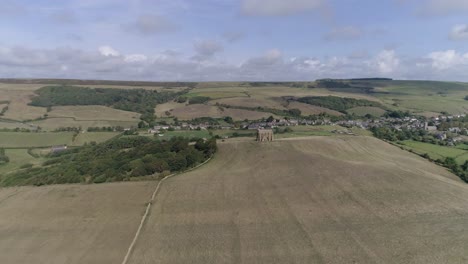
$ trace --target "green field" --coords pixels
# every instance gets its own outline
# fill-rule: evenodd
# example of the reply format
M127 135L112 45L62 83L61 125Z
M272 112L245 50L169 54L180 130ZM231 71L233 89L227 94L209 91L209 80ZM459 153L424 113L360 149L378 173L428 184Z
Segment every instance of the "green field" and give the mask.
M112 138L120 134L119 132L83 132L85 133L80 133L75 139L74 141L69 144L72 146L81 146L86 143L94 142L98 143L103 142Z
M360 116L364 116L368 114L373 115L371 116L379 117L383 115L386 111L384 109L377 107L354 107L356 108L352 108L345 111L350 114L354 114Z
M26 149L6 149L5 151L6 155L10 158L10 162L6 163L7 164L0 165L0 178L2 177L1 176L7 173L12 172L18 169L22 166L29 163L32 164L37 165L35 164L39 164L44 160L41 158L35 158L32 156L28 154L28 150Z
M403 141L400 145L407 150L411 150L418 154L423 154L427 153L431 159L439 159L443 160L447 157L452 157L456 159L457 163L462 164L468 159L468 150L455 147L451 147L435 145L433 144L414 141L409 140L407 141Z
M73 134L72 132L40 133L31 133L9 132L0 132L0 147L7 148L22 148L41 147L45 147L59 145L69 144L72 142Z

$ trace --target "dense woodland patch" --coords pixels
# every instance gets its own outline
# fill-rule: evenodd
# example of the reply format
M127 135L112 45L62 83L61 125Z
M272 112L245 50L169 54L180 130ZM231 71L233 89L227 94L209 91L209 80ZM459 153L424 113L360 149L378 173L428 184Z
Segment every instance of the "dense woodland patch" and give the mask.
M154 120L154 109L156 105L172 100L185 92L159 92L154 90L136 89L92 88L69 86L47 86L37 90L36 93L38 96L32 98L30 105L44 107L75 105L100 105L109 106L121 110L137 112L142 114L141 119L145 121L149 122Z
M189 138L175 137L167 141L161 141L146 137L122 137L99 144L90 144L79 148L71 149L50 155L48 159L39 167L26 168L5 176L0 185L4 186L23 185L38 185L72 183L97 183L130 180L130 178L156 174L164 175L185 170L203 162L213 155L217 149L216 140L212 139L206 141L199 139L193 145L189 144Z
M300 102L331 109L344 113L346 113L346 110L356 107L383 107L380 103L363 99L345 98L341 97L329 96L310 96L308 97L303 97L298 99L299 103Z

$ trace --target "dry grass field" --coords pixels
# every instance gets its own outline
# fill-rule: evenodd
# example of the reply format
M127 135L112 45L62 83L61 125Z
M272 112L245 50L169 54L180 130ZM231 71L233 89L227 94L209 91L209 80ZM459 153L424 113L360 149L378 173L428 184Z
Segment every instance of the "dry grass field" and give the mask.
M0 188L0 263L15 264L35 263L40 264L93 264L121 263L140 221L142 213L157 182L140 182L136 183L122 183L95 185L63 185L36 187Z
M98 120L113 121L139 121L140 114L133 112L120 110L109 107L96 105L92 105L88 106L55 106L48 114L49 117L69 117L74 119L78 121L94 121Z
M0 101L10 101L8 110L6 112L3 117L6 118L16 120L27 120L34 119L38 118L42 116L46 113L46 108L30 106L28 106L31 97L34 96L34 90L38 89L45 85L33 84L8 84L0 83Z
M397 148L370 137L314 137L306 139L293 139L263 144L239 140L219 143L219 152L213 160L199 169L167 180L163 185L128 263L355 263L468 263L468 224L468 186L444 169Z

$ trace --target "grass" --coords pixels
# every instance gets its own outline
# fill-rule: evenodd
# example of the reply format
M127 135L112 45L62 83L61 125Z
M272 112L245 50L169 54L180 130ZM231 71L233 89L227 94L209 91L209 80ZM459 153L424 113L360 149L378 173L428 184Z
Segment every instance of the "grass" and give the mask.
M100 143L110 139L120 134L119 132L83 132L85 133L80 133L70 145L73 146L81 146L85 144L85 143L89 143L93 141L97 143Z
M0 178L2 177L1 176L14 171L18 169L22 166L29 163L30 164L39 164L44 160L40 158L35 158L32 156L28 154L28 150L26 149L6 149L5 151L7 156L10 158L10 162L3 165L0 165Z
M296 126L290 127L293 131L294 132L282 133L284 134L278 133L274 134L274 137L278 139L285 138L301 137L310 136L329 136L336 135L331 131L336 130L344 130L345 128L340 126L322 125L320 126ZM284 130L284 127L279 128Z
M459 147L453 147L441 146L428 143L413 141L409 140L400 142L401 147L402 145L406 150L411 150L418 154L423 154L427 153L431 159L439 159L443 160L447 157L452 157L456 159L457 163L462 164L468 159L468 149L463 149Z
M130 263L143 263L148 260L157 259L162 263L373 263L429 263L435 259L442 263L463 263L467 255L466 247L468 211L466 186L444 169L421 158L401 150L374 138L364 137L312 137L308 139L292 139L267 143L237 140L227 140L218 144L219 151L211 161L198 169L169 179L162 185L130 259Z
M354 107L356 108L352 108L345 111L350 114L354 114L360 116L364 116L368 114L373 115L371 116L379 117L383 115L386 111L384 109L377 107Z
M0 143L0 147L7 148L22 148L45 147L58 145L71 144L73 136L73 132L41 133L30 133L8 132L0 132L0 138L2 139Z

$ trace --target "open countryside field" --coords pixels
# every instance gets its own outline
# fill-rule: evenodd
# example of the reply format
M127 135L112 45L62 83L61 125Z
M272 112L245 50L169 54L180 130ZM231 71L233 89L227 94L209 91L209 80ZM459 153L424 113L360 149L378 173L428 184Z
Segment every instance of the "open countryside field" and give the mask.
M81 146L87 143L93 142L100 143L110 139L120 134L119 132L83 132L78 134L78 135L73 142L69 143L72 146Z
M79 146L92 141L99 143L109 139L119 134L116 132L89 132L79 133L73 141L73 132L54 132L46 133L48 132L34 133L8 132L0 132L0 139L1 137L0 146L2 148L23 148L46 147L61 145L66 145Z
M2 176L6 174L14 171L21 168L21 166L23 166L27 164L36 165L42 164L41 163L45 160L42 158L35 158L29 154L27 149L6 149L5 152L8 157L9 157L10 161L6 164L0 166L0 178L1 180Z
M405 109L416 112L435 112L439 113L443 111L453 114L465 113L468 112L468 103L463 99L466 95L468 91L468 83L446 82L416 81L394 81L390 82L386 81L381 82L376 82L377 91L383 92L375 95L387 104L396 104L398 108L403 110Z
M349 112L351 114L359 115L360 116L364 116L367 114L369 114L373 116L378 117L382 116L386 111L381 108L377 107L356 107L348 110L346 111Z
M314 138L279 141L263 144L237 139L219 144L219 151L213 160L197 170L171 178L164 183L128 263L355 263L466 263L468 256L466 244L468 240L468 187L447 171L417 156L370 137L314 137Z
M19 148L40 147L53 146L58 145L69 144L72 142L73 134L72 132L65 132L43 133L29 133L7 132L0 132L0 136L1 140L0 143L0 147L5 148Z
M129 121L122 121L112 120L108 121L104 120L86 121L76 121L72 118L66 117L68 118L49 118L44 120L40 120L29 123L33 125L40 126L44 130L49 131L53 131L53 130L65 127L81 127L84 131L89 127L113 127L117 126L126 127L136 127L139 120Z
M137 228L146 205L157 182L139 182L137 183L122 183L95 185L62 185L35 187L0 188L0 263L16 264L33 263L62 264L93 264L121 263Z
M423 154L427 153L431 159L437 160L438 159L444 160L446 157L450 157L454 158L460 165L464 163L468 160L468 149L460 148L449 147L445 146L441 146L433 144L408 140L407 141L403 141L400 145L407 150L411 150L419 154Z
M0 83L0 101L9 101L9 107L2 117L15 120L26 120L35 119L43 116L46 112L46 108L30 106L27 104L30 103L30 98L34 95L34 91L45 85L31 84L8 84Z

